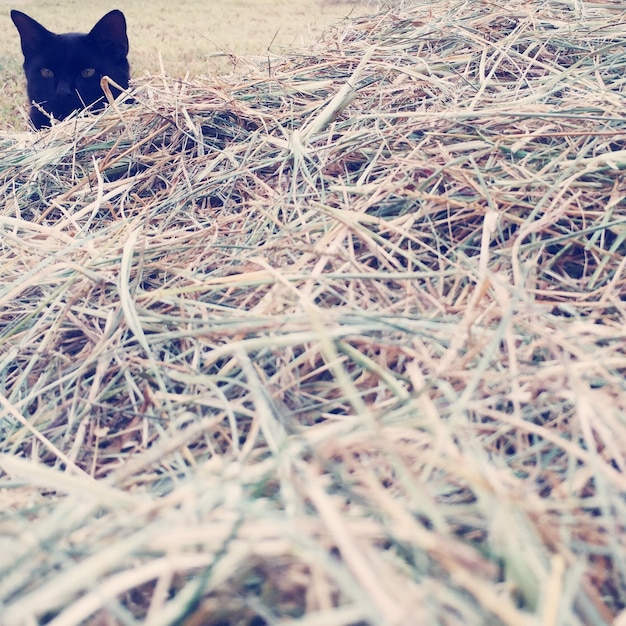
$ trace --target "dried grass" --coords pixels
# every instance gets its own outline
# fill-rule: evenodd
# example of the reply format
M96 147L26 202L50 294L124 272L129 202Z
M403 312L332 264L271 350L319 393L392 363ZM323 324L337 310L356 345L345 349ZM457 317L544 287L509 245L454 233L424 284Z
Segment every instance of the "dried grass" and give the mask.
M625 106L626 16L620 2L513 1L501 4L440 0L351 21L309 50L230 77L185 83L157 77L136 87L134 104L65 122L42 134L6 135L1 142L0 406L1 423L0 622L8 624L290 624L336 626L352 624L606 624L625 619L626 419L625 344L626 129Z

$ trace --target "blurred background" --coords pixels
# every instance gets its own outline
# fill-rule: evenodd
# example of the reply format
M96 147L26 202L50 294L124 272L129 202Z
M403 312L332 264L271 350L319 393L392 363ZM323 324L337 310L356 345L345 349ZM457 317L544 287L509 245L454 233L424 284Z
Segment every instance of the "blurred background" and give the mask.
M28 14L53 32L88 32L101 16L113 9L123 10L127 20L130 45L130 62L133 77L164 73L179 78L234 71L241 63L240 55L268 57L313 41L327 28L348 16L370 13L376 9L375 4L368 0L347 2L330 0L223 0L211 3L201 0L174 3L169 0L134 0L121 2L109 1L86 3L81 0L67 0L63 2L15 0L11 2L1 2L0 24L5 35L0 42L0 74L2 93L0 99L0 128L22 130L25 126L25 92L19 36L10 18L10 9L16 8Z

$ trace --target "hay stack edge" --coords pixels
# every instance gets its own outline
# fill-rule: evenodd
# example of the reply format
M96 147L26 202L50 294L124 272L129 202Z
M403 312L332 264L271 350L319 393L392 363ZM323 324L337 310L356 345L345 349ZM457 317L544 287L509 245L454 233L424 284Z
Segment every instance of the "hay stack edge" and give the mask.
M40 134L4 134L0 139L0 470L0 622L4 624L414 625L453 624L565 625L626 623L626 357L625 318L626 16L621 2L537 1L494 3L441 0L347 21L313 46L227 76L187 81L155 77L136 85L134 105L119 103L98 117L79 116Z

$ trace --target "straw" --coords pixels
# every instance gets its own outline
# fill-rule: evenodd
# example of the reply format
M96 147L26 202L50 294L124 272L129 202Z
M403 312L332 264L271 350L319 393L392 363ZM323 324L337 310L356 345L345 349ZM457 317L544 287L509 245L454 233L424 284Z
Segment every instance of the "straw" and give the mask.
M0 498L0 622L8 624L376 624L611 624L626 612L625 504L626 438L625 340L626 134L625 102L626 14L619 2L516 1L499 4L442 0L398 7L347 21L314 44L266 64L248 58L245 72L178 81L162 75L137 81L130 94L98 116L79 115L42 132L0 136L0 272Z

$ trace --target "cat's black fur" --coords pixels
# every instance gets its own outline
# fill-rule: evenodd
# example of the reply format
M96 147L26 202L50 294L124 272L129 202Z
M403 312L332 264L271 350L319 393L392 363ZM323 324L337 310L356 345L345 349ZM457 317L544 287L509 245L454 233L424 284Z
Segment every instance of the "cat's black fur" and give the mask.
M24 59L24 71L26 76L28 97L31 104L30 119L37 129L50 125L50 116L57 120L63 120L74 111L89 107L93 110L101 109L105 103L104 94L100 85L101 78L105 75L126 89L129 83L130 73L127 57L129 47L124 14L118 10L114 10L103 16L88 34L74 33L56 34L51 32L29 16L17 10L12 10L11 17L19 32ZM47 115L31 103L35 103L49 115ZM119 95L118 91L112 89L113 95Z

